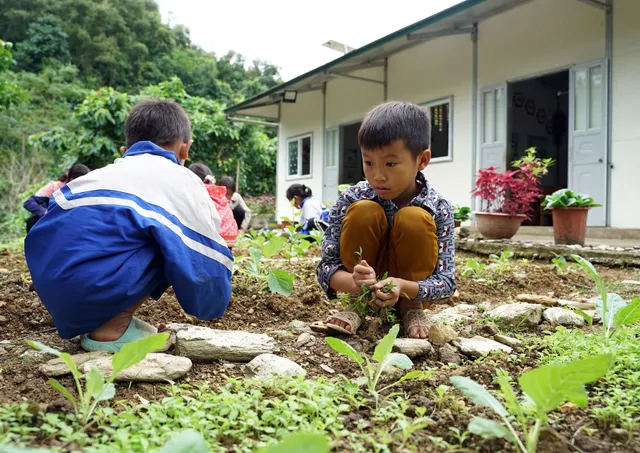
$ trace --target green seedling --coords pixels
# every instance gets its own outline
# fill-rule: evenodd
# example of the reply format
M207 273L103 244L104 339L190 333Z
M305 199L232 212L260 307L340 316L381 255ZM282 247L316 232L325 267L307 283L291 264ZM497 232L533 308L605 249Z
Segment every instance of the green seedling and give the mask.
M553 267L558 275L562 275L564 272L569 266L564 256L556 254L557 253L552 252L554 256L555 257L551 260L553 264Z
M378 383L385 369L391 366L405 370L407 370L413 367L413 363L409 357L404 354L392 352L394 342L397 337L399 330L399 325L397 324L392 327L388 333L379 343L376 347L371 361L368 357L359 354L352 346L341 340L333 337L326 338L326 341L333 350L349 358L358 364L362 372L362 376L356 380L356 384L362 385L366 384L368 391L375 396L377 403L378 399L378 394L407 380L430 377L433 372L417 371L413 371L406 374L397 381L377 391Z
M488 257L490 258L501 263L505 262L512 258L514 256L514 252L509 250L507 251L502 251L500 256L499 256L495 254L492 254Z
M618 294L612 293L608 293L604 282L591 262L577 255L572 255L572 257L586 272L590 276L594 279L596 290L599 296L596 302L596 311L602 320L604 327L602 331L603 338L609 338L615 335L620 328L626 325L632 325L640 320L640 298L636 298L629 303L623 300ZM577 311L592 326L593 320L590 316L583 312Z
M50 385L60 393L73 405L75 412L81 423L86 424L99 403L115 397L115 387L113 383L117 375L122 371L142 361L147 354L161 349L166 343L169 337L169 333L159 333L124 345L121 350L113 355L111 360L112 370L110 377L106 378L100 369L92 368L85 376L85 387L83 388L81 381L82 376L71 356L36 341L26 340L27 344L35 349L52 354L59 358L68 366L75 382L78 398L74 397L70 391L53 378L49 378Z
M238 264L246 263L246 266L238 268L240 271L256 280L265 286L273 293L278 293L288 297L293 291L293 284L295 275L284 270L273 268L265 268L262 264L262 257L271 258L278 255L287 241L283 236L273 236L268 241L263 241L261 247L250 247L249 252L251 256L242 258L237 261Z
M600 355L562 365L549 365L537 368L521 375L519 379L520 386L527 399L532 403L535 422L531 424L529 414L531 410L526 403L518 399L506 372L499 371L497 379L507 409L490 393L481 385L466 377L456 376L450 378L451 383L478 405L490 408L501 418L502 423L481 417L474 417L469 425L469 431L484 438L503 438L513 443L521 453L535 453L542 427L548 423L548 414L567 401L575 404L580 407L586 407L588 398L584 386L599 379L606 374L612 365L614 358L610 355ZM523 443L509 417L515 418L519 424L524 438Z
M487 265L479 262L472 258L467 259L467 265L463 271L461 275L466 276L471 275L475 279L479 279L484 278L484 272L488 269Z

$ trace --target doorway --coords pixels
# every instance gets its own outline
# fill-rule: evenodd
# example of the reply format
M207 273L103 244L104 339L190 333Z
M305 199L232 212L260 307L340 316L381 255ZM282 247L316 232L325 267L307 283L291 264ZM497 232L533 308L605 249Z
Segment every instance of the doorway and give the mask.
M569 104L569 89L570 75L568 70L508 84L509 102L507 126L508 133L507 162L511 162L524 156L527 148L536 147L537 158L554 158L555 164L549 168L549 173L542 178L541 183L542 197L568 186L569 141L568 132ZM524 225L551 226L552 222L550 212L543 209L539 201L533 205L534 211L530 220L523 223Z
M344 184L353 185L364 179L361 151L358 142L358 132L362 122L357 122L343 125L327 130L326 137L324 181L323 201L334 202L338 197L338 186Z

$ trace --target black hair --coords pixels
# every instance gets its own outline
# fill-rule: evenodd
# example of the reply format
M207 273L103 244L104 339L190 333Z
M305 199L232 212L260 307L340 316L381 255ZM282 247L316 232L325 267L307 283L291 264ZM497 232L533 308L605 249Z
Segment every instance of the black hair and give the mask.
M409 151L417 158L424 150L430 149L431 124L428 111L412 103L396 102L388 102L377 106L370 111L365 118L358 132L358 141L361 149L374 150L393 144L396 140L402 140Z
M229 194L231 194L235 193L236 189L236 184L234 180L231 176L222 176L218 184L227 188Z
M63 174L59 176L58 180L62 182L66 183L85 175L90 173L90 169L86 166L82 164L74 164L69 170L68 172Z
M207 166L203 163L195 163L190 166L189 167L189 171L190 170L194 173L204 182L207 176L211 176L213 174L212 173L208 166Z
M302 184L293 184L286 190L286 196L288 200L292 200L295 196L299 196L303 199L307 198L312 196L312 190L308 187Z
M171 145L179 141L189 142L191 138L190 120L184 109L173 100L145 99L133 107L128 116L125 123L125 135L126 147L130 147L141 141L150 141L159 146Z

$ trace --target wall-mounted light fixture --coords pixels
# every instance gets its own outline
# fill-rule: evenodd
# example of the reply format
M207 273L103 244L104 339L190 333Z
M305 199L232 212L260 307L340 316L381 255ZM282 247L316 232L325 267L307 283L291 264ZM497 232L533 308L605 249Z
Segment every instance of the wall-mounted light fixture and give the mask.
M297 98L297 91L293 90L285 90L283 94L283 98L282 101L286 103L295 103Z

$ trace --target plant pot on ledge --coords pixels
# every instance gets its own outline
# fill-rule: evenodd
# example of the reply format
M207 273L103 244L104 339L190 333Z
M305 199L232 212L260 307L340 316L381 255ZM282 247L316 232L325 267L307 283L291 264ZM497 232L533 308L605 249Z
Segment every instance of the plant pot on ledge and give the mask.
M555 244L570 245L584 245L586 236L588 211L592 208L600 206L588 195L577 193L569 189L561 189L546 197L542 204L544 205L545 209L550 209L552 213Z
M552 213L555 244L570 245L578 244L583 246L585 242L587 225L587 218L590 207L575 207L573 208L552 208Z
M496 240L499 239L511 239L518 231L522 222L526 219L526 215L520 214L515 215L500 213L474 212L475 221L477 229L484 239Z

